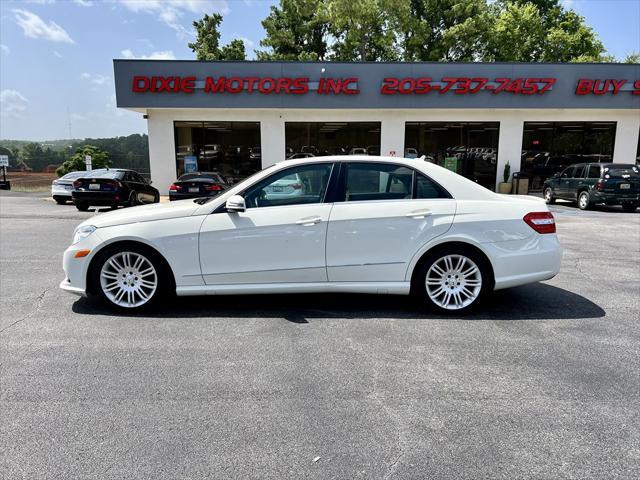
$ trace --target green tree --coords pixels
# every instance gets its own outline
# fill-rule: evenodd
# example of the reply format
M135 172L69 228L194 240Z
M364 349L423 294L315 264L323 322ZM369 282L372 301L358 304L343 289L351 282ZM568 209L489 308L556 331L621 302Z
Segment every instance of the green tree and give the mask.
M326 0L324 4L323 13L329 22L329 31L335 40L332 46L332 59L344 61L391 61L399 59L399 53L396 47L396 38L389 14L395 3L384 0Z
M554 0L540 0L534 1L514 0L497 2L494 6L495 16L487 35L487 46L483 59L489 61L558 62L587 61L607 61L611 58L606 56L604 47L591 28L585 23L584 18L572 10L567 10Z
M488 31L491 21L491 12L485 0L402 0L388 13L393 20L395 29L398 33L398 40L402 53L402 59L406 61L477 61L483 53Z
M215 12L211 15L205 14L202 19L193 22L193 25L196 30L196 41L187 45L196 55L197 59L209 61L218 60L244 60L246 57L243 40L235 39L226 46L220 47L220 39L221 35L219 31L223 16Z
M640 64L640 52L636 52L628 54L624 59L623 62L624 63Z
M281 0L279 6L271 6L269 15L262 21L262 25L266 32L266 37L259 43L270 50L256 52L258 60L287 60L310 61L325 60L328 52L328 41L327 37L329 24L321 8L325 0Z
M89 154L92 158L92 168L96 169L101 168L105 168L111 166L108 153L95 146L89 145L84 145L84 146L77 148L74 154L63 163L56 171L57 176L62 176L73 171L85 170L85 156Z

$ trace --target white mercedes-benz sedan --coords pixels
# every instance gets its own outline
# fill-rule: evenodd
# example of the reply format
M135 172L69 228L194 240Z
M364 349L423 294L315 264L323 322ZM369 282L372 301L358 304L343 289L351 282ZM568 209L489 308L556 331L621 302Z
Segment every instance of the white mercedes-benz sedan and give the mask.
M63 265L66 277L59 286L66 291L98 298L117 309L136 310L153 305L172 295L212 295L269 293L348 292L413 295L437 312L461 312L470 310L490 291L550 279L559 272L561 253L554 218L541 198L497 194L444 168L420 160L369 156L334 156L289 160L270 166L215 197L141 206L97 215L80 224L74 232L72 244L64 253ZM284 179L296 178L302 192L296 195L273 195Z

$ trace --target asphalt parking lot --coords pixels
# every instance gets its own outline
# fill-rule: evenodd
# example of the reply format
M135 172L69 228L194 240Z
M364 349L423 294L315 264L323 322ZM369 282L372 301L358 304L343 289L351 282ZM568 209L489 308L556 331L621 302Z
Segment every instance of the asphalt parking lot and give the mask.
M627 214L615 209L583 212L565 204L553 207L565 253L561 274L552 280L496 293L482 310L468 318L443 318L419 311L404 297L341 295L256 296L177 299L167 310L148 316L120 316L57 290L62 277L61 254L70 242L74 226L93 213L78 213L73 206L57 206L40 194L1 193L0 202L0 479L68 478L347 478L506 478L639 478L640 468L640 213Z

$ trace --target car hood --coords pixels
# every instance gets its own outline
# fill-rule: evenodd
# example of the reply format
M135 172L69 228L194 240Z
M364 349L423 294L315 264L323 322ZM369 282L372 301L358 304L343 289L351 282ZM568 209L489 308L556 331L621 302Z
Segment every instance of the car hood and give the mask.
M148 205L131 207L109 212L98 214L84 221L81 225L92 225L99 228L134 223L168 219L182 217L191 216L200 206L192 200L185 200L166 203L159 203Z

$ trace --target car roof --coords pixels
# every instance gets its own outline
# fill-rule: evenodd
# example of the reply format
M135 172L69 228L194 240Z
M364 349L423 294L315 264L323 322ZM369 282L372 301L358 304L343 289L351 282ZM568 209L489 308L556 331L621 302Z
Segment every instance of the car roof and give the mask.
M447 183L442 185L457 199L471 199L475 200L484 199L491 199L495 198L496 194L490 190L466 178L440 166L417 158L412 159L401 157L381 156L359 155L338 155L334 156L329 156L305 158L289 159L278 162L274 165L280 169L299 165L323 163L348 162L387 163L392 163L406 166L417 170L430 177L433 177L436 182L441 183L442 179Z

